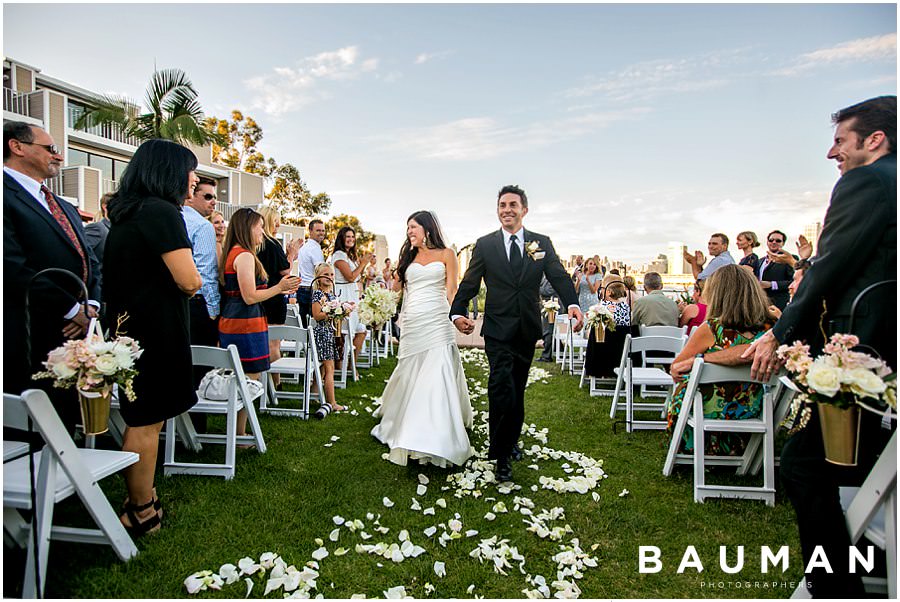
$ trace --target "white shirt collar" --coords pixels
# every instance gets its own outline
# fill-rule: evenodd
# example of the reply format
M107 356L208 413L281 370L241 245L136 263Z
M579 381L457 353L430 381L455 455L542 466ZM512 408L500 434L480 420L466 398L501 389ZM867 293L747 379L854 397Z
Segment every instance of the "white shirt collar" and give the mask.
M515 234L520 245L524 245L524 227L521 227ZM505 229L501 229L504 239L504 245L508 248L512 234L506 231Z

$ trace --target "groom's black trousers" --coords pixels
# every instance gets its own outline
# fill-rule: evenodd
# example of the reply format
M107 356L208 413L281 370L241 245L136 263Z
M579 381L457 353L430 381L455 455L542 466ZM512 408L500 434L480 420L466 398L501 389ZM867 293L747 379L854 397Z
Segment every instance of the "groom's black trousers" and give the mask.
M488 336L484 337L486 353L490 368L488 384L489 410L489 442L488 458L494 460L508 457L518 440L524 420L524 397L528 374L534 354L535 341L501 341Z

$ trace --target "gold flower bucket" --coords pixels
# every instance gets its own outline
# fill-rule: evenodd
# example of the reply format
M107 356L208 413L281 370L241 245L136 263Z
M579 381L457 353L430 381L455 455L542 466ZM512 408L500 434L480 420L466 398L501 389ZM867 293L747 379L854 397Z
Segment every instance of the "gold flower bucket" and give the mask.
M553 324L555 321L557 314L557 310L547 310L545 312L547 319L548 323Z
M105 389L101 391L87 391L79 389L79 394L80 408L84 435L98 435L107 432L110 410L111 389Z
M832 404L818 402L818 407L826 460L831 463L843 466L856 466L857 461L860 421L860 407L854 406L847 408L840 408Z
M340 337L342 330L343 319L341 318L337 318L333 320L333 323L336 335Z
M594 326L594 331L596 342L601 343L605 341L605 335L606 329L603 324L599 324Z

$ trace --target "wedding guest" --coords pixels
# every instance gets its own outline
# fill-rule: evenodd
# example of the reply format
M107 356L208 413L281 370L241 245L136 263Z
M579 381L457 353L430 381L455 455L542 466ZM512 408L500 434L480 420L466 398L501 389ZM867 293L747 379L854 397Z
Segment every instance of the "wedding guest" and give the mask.
M393 279L393 270L391 260L390 258L386 258L384 262L384 267L381 273L382 273L383 281L386 283L390 283Z
M808 259L812 256L813 248L812 244L805 236L800 234L796 243L797 251L797 256L790 253L784 253L772 255L769 260L779 263L786 264L796 269L795 264L799 261Z
M627 299L627 289L623 282L613 282L605 289L605 298L599 302L609 309L613 314L615 323L617 327L627 327L631 325L631 311Z
M793 278L794 268L786 263L775 261L781 256L789 254L782 250L786 240L786 234L778 230L769 233L767 237L767 254L760 264L757 273L760 283L770 300L771 304L775 305L779 310L783 310L789 299L788 287Z
M307 240L300 250L298 256L298 274L301 279L301 283L296 296L299 313L304 326L308 325L308 317L311 311L311 284L314 277L315 266L325 261L321 244L325 240L326 231L323 221L319 219L313 219L307 225Z
M623 279L623 283L628 291L627 302L632 309L639 296L636 291L636 283L634 277L630 275L626 275Z
M706 281L702 280L697 280L694 285L692 293L693 304L687 304L679 308L681 312L678 325L682 327L687 326L689 334L697 327L705 321L708 307L703 297L703 291Z
M111 193L105 193L100 200L100 211L94 222L86 225L84 229L87 245L91 247L97 259L102 265L106 241L111 225L108 216L108 203L114 195Z
M372 254L368 264L365 269L365 278L363 282L363 290L364 290L376 282L377 277L379 273L376 266L377 264L377 260L374 254Z
M677 384L667 410L668 432L672 432L680 412L693 361L698 354L707 355L733 346L746 345L761 337L776 320L769 310L768 300L752 274L736 265L727 265L718 268L705 284L704 293L708 302L706 321L695 329L682 350L672 363L671 372ZM700 386L704 416L713 419L733 419L754 418L759 415L763 398L763 386L753 383L718 383ZM707 453L715 455L740 455L746 438L731 433L706 436ZM683 436L682 450L687 454L693 449L693 431L687 429Z
M362 257L357 257L356 236L355 230L349 226L344 226L337 233L329 261L335 268L335 278L334 285L336 294L341 301L358 303L360 298L359 291L360 276L369 262L371 254L366 252ZM366 326L359 321L358 312L354 310L347 321L348 332L353 338L353 346L357 357L360 352L366 336Z
M657 272L647 272L644 277L644 289L646 294L635 302L632 312L632 323L636 325L653 326L676 326L678 322L678 308L675 302L667 297L662 291L663 283L661 275Z
M249 208L242 208L235 212L227 228L224 245L224 259L220 267L220 281L224 290L221 306L219 325L220 345L226 349L231 343L237 347L243 370L248 378L259 380L262 373L268 370L270 363L268 337L268 328L262 303L266 300L296 291L299 284L299 278L290 276L281 278L272 288L267 287L268 275L256 253L265 239L263 216ZM247 413L242 409L238 414L237 435L246 435Z
M592 258L588 258L585 262L583 271L580 270L575 273L575 287L578 294L580 307L582 312L586 312L590 306L598 303L598 295L602 282L602 276L600 272L598 263Z
M114 330L121 320L120 332L134 338L144 351L135 364L134 399L122 391L121 415L126 424L122 450L138 453L139 461L124 470L128 498L120 520L134 537L158 530L161 526L162 510L153 485L161 427L167 419L180 415L196 403L189 335L189 298L201 288L202 280L193 260L191 246L181 214L183 201L191 195L198 181L194 171L199 163L191 151L173 142L158 139L145 142L136 150L108 207L111 224L104 261L104 296L109 326Z
M736 242L736 246L744 254L739 261L739 265L749 267L755 274L759 268L760 258L753 250L760 245L757 235L751 231L743 231L737 235Z
M217 265L221 263L222 257L222 249L227 226L224 215L218 211L213 211L209 218L215 229L216 239Z
M706 266L706 259L703 253L697 249L693 255L685 251L683 257L692 267L694 278L702 280L707 278L718 269L723 266L735 263L733 258L727 249L729 241L727 235L720 233L715 233L710 236L708 243L708 251L712 259Z
M328 317L323 311L323 307L326 303L337 299L334 290L334 279L335 273L333 267L327 263L321 263L314 269L314 279L312 283L312 316L316 323L313 329L316 348L323 371L322 378L326 403L321 405L313 416L318 419L322 419L333 411L337 412L346 408L336 403L334 380L336 362L340 360L339 352L335 343L336 333Z

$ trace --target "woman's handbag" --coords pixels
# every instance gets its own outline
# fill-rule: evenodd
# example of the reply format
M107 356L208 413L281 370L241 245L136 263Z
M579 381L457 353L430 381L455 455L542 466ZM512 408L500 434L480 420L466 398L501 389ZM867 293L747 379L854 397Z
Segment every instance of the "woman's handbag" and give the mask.
M214 401L227 401L234 383L235 374L233 370L222 368L209 370L202 378L197 391L198 397L205 400ZM254 398L262 392L264 386L261 382L251 379L245 379L245 384L251 397Z

